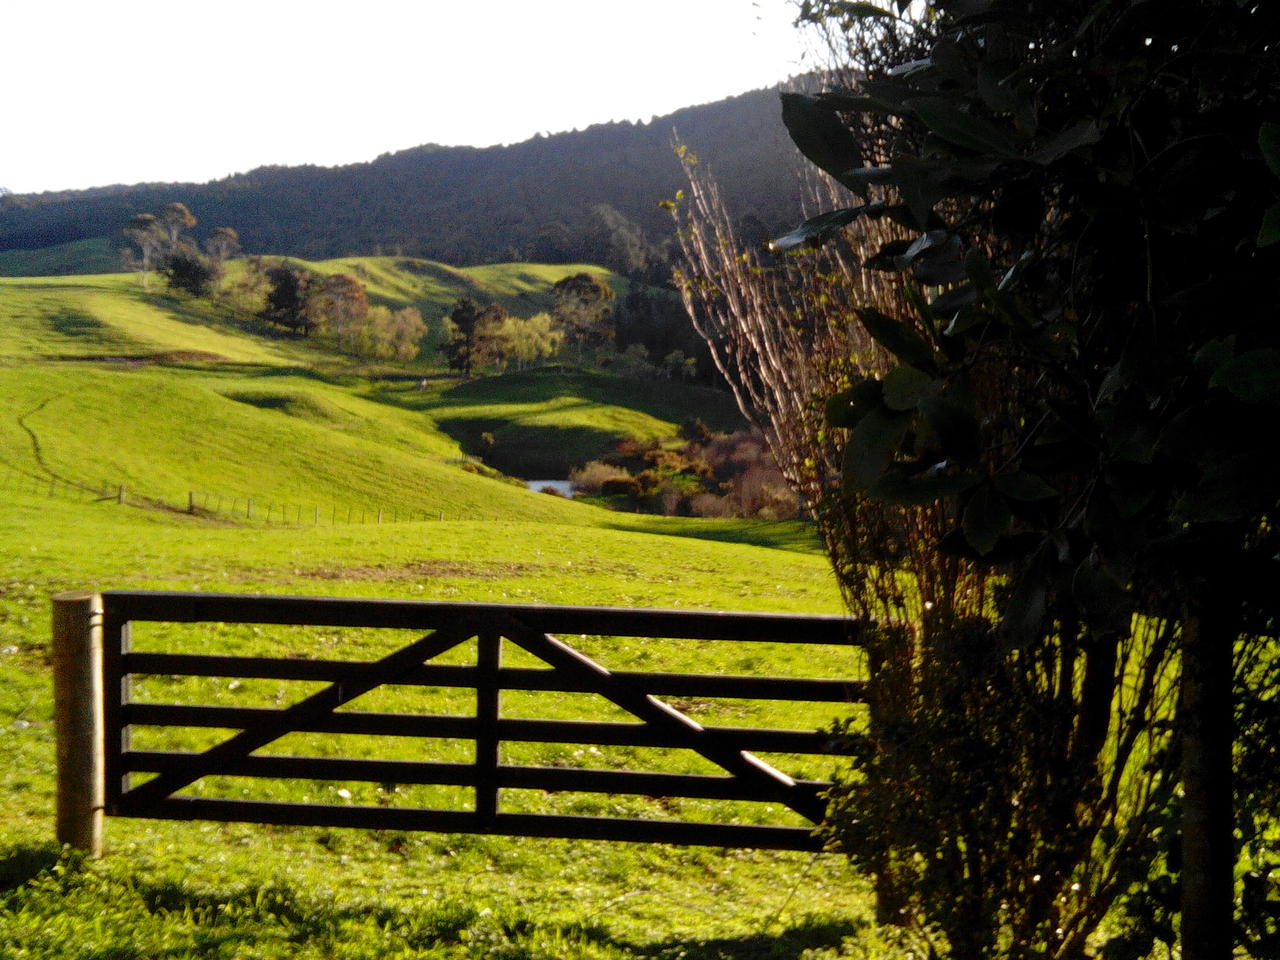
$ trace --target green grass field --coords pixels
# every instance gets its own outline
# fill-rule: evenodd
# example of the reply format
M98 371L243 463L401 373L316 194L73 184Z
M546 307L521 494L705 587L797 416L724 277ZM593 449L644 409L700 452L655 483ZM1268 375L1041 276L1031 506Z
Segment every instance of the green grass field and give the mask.
M707 397L655 396L616 378L560 372L475 383L376 377L294 341L256 335L195 306L140 290L135 277L0 280L0 790L0 956L19 958L245 957L828 958L870 951L867 886L838 857L646 845L136 820L109 820L107 859L90 864L53 844L52 707L48 671L49 597L62 589L129 588L832 613L841 605L825 559L805 525L621 515L530 491L468 468L457 422L497 422L553 446L572 446L579 430L657 436L692 412L707 417ZM675 646L662 651L639 644L574 638L609 667L845 676L860 669L851 651L804 657L796 647ZM212 628L142 630L139 640L156 648L285 655L373 656L399 639L357 631ZM269 685L148 679L137 695L243 705L296 695ZM814 728L842 709L772 705L753 714L735 703L688 704L701 720ZM511 792L517 808L663 814L655 799ZM513 751L518 762L605 766L640 760L658 769L701 769L687 760L642 751L577 757L560 745ZM540 702L513 696L503 711L569 717L583 705L544 693ZM680 815L774 818L778 811L712 808L709 801L686 801ZM270 782L280 798L334 797L338 784ZM412 742L357 744L394 759L422 747ZM411 706L448 710L454 694L439 690ZM192 745L191 734L147 733L157 745ZM808 758L796 775L825 777L827 760ZM355 801L380 802L377 785L351 785ZM542 276L540 268L508 264L510 277ZM409 709L408 693L392 691L383 705ZM293 744L303 752L327 749L318 737ZM225 793L238 785L210 783L196 789ZM450 799L405 793L394 802Z

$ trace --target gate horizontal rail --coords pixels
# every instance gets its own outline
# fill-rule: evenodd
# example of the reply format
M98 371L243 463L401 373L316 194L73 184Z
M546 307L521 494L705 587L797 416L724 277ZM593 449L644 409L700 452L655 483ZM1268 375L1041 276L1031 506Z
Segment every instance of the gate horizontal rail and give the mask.
M118 816L341 826L814 850L822 847L811 827L510 812L500 809L499 792L505 789L780 803L815 824L823 818L827 781L793 778L756 756L753 751L793 755L831 753L827 735L815 730L701 725L661 697L856 703L864 699L859 680L611 671L553 635L858 646L860 624L843 617L215 594L111 590L101 595L102 612L106 813ZM431 631L413 643L377 661L132 651L130 625L141 622L262 624ZM207 797L180 792L211 777L446 786L473 790L473 809L373 806ZM516 764L503 760L501 744L521 742L669 748L694 752L722 769L725 775ZM325 686L282 708L134 701L130 694L134 676L295 680ZM473 763L267 753L271 743L291 733L440 739L474 744ZM595 694L632 715L634 722L506 717L498 706L504 691ZM415 714L341 709L381 685L475 689L475 715ZM228 738L203 751L132 748L130 731L148 726L230 730ZM477 655L474 665L435 664L431 659L475 637ZM508 642L539 659L546 667L503 667L500 652Z

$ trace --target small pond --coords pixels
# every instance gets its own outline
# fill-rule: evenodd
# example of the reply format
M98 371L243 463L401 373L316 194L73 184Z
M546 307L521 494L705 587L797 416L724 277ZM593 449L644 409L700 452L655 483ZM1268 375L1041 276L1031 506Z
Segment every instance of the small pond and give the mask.
M567 498L572 498L574 493L574 484L568 480L529 480L525 482L528 488L538 493L547 488L552 488L558 493Z

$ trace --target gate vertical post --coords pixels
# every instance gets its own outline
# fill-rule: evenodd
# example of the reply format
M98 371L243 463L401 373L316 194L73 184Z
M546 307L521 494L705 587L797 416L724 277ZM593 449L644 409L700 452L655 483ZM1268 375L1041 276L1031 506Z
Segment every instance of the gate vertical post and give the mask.
M500 706L499 673L501 657L501 637L490 629L479 633L478 643L476 693L477 729L475 748L475 813L482 822L490 820L497 814L498 784L498 771L500 748L498 728Z
M102 598L94 592L61 593L52 598L52 658L54 689L57 783L56 832L57 840L100 858L102 852L105 774L104 757L102 650Z

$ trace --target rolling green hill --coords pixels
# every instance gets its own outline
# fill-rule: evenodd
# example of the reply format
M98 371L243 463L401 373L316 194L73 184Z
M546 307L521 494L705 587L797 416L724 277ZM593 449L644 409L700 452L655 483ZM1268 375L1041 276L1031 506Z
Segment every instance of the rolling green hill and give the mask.
M304 341L265 334L199 303L142 291L135 276L0 280L0 837L0 954L51 960L67 956L153 957L529 957L592 960L789 956L834 960L867 911L866 888L841 859L753 851L112 819L107 861L88 865L52 843L54 746L47 650L50 595L66 589L173 589L535 603L838 612L841 602L826 562L806 525L625 515L537 493L490 475L466 458L459 440L479 421L494 423L504 439L533 438L552 449L571 449L584 429L595 437L662 434L690 413L731 416L705 392L559 369L466 383L424 370L368 369ZM788 645L759 644L719 662L725 671L847 676L859 667L848 649L817 665ZM394 303L434 302L420 275L388 261L347 261L324 269L365 269L375 296ZM537 298L548 282L540 267L457 271L496 296ZM258 628L201 633L200 650L269 654L277 640ZM672 812L648 797L562 800L607 816L620 802L639 815L709 816L704 800ZM344 642L335 631L295 631L289 656ZM822 711L767 718L774 724L817 727L847 709L831 704ZM742 705L710 702L687 705L716 722L742 723ZM534 763L601 764L553 746L529 748ZM563 801L536 791L512 791L535 810ZM238 698L238 684L203 691L201 703ZM701 670L715 652L703 646L681 654ZM451 271L432 268L430 277L452 296ZM333 792L337 786L299 781L285 790ZM606 663L632 648L602 648Z
M545 479L602 454L619 438L671 436L691 410L726 428L738 422L727 396L706 389L549 369L463 383L439 375L430 354L408 368L368 369L307 339L284 336L210 303L143 288L136 276L116 275L0 280L0 364L0 383L4 384L0 425L0 460L16 470L45 472L84 488L124 484L141 496L176 502L192 491L215 491L225 497L342 510L358 505L395 511L475 516L549 518L582 509L576 505L550 502L464 468L466 456L480 453L479 435L494 431L503 463L514 473ZM526 314L549 307L551 284L570 273L589 269L623 289L628 282L595 267L507 264L468 269L394 258L350 258L303 265L319 273L351 272L361 278L372 300L396 307L410 304L437 321L464 292Z

